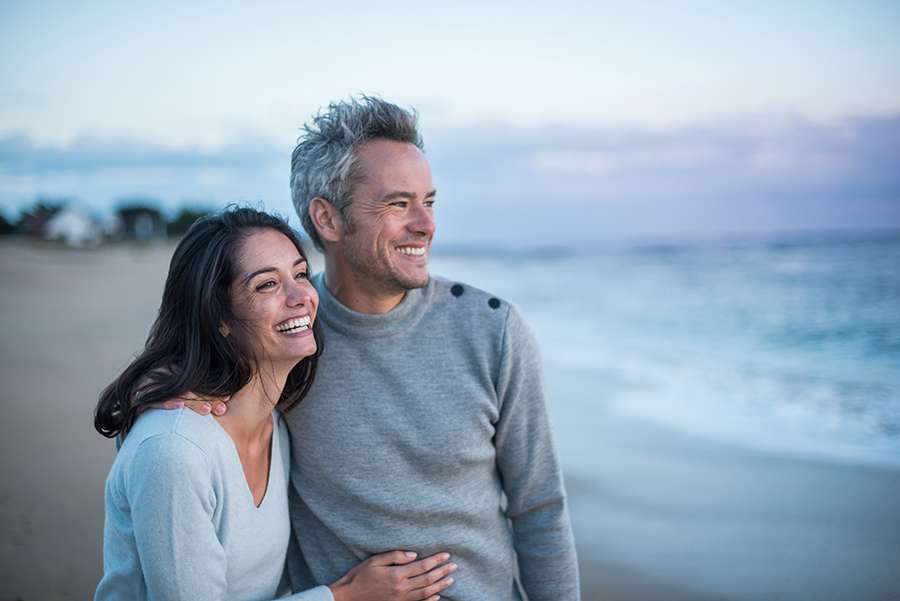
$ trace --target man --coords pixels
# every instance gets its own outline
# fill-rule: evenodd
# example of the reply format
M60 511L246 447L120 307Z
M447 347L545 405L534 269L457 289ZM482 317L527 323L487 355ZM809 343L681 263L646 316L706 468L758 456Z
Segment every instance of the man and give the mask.
M422 556L446 550L458 567L454 585L442 594L443 598L470 601L521 600L515 575L531 601L558 601L579 599L577 564L562 482L543 399L540 362L535 341L517 311L506 302L468 285L428 276L427 260L435 230L433 207L436 195L414 115L381 99L365 97L332 104L306 125L292 156L291 183L293 201L306 232L325 256L325 271L313 280L321 298L318 322L325 343L314 386L299 407L286 416L292 439L291 520L303 560L288 566L296 589L334 581L367 556L392 549L408 549Z

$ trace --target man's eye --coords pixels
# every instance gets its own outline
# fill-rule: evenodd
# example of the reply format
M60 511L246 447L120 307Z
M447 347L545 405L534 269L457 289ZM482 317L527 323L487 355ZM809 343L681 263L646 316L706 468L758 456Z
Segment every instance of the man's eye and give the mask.
M405 208L408 204L407 201L397 201L390 203L390 206L395 207L401 208Z
M256 291L263 291L269 289L270 289L276 285L275 281L271 281L267 281L260 284L256 287Z
M426 208L433 208L434 204L435 204L435 200L427 200L423 203Z

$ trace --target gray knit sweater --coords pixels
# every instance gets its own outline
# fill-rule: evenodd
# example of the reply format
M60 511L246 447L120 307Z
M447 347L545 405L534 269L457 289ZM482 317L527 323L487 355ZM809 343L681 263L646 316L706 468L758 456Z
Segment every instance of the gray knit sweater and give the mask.
M459 566L454 583L441 598L462 601L505 601L519 598L514 583L517 561L523 587L531 601L566 601L579 599L577 563L562 481L544 402L539 354L534 338L514 307L476 288L432 277L426 288L410 291L399 305L386 315L361 314L344 307L325 287L323 273L313 279L320 296L319 323L324 335L324 351L314 387L300 405L285 417L292 435L291 520L304 560L288 565L295 590L334 581L366 556L394 549L414 550L422 556L447 550Z

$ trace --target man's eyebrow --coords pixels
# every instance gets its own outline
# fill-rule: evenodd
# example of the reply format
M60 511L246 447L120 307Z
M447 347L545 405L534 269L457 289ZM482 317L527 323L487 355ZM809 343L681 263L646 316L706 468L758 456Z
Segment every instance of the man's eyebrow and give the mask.
M398 198L402 198L410 200L414 200L418 196L414 193L406 191L396 191L388 194L381 199L380 202L386 203ZM432 198L436 196L436 189L433 189L423 197L426 199Z
M278 269L274 267L264 267L249 274L242 278L241 282L242 286L246 284L255 277L261 274L265 273L274 272ZM306 259L300 257L293 263L292 267L295 267L300 264L306 263Z

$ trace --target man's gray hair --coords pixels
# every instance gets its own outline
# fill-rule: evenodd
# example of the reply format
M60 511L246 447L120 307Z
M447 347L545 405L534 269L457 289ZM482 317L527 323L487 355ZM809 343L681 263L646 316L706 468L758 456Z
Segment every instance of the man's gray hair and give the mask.
M352 187L360 176L357 159L357 149L367 141L379 138L412 144L424 151L422 139L417 127L417 114L414 109L407 110L374 96L360 95L347 101L332 102L324 112L320 110L309 123L303 125L302 131L292 155L290 183L293 203L304 229L320 252L324 248L307 211L313 198L320 197L332 203L347 218L345 210L352 200Z

